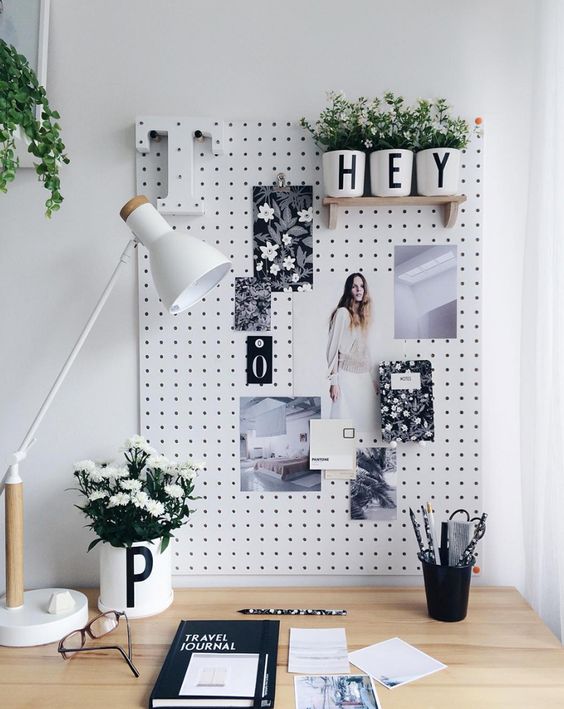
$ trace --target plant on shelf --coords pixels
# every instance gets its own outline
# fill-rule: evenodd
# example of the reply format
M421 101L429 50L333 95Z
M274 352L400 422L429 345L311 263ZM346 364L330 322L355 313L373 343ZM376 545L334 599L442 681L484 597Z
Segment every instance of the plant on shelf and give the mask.
M364 129L364 147L372 151L370 157L371 193L377 196L388 197L409 195L411 191L411 183L416 121L413 109L407 105L404 98L389 91L384 94L382 99L376 98L368 104Z
M39 83L35 74L25 57L17 52L15 48L0 38L0 191L7 192L9 183L14 180L19 162L16 152L16 137L20 137L28 144L28 151L37 158L34 169L50 194L45 203L47 217L58 210L63 200L60 190L59 168L61 164L70 162L65 153L65 146L60 137L61 128L57 122L60 117L57 111L51 109L45 90Z
M382 99L376 98L366 105L366 120L363 131L363 143L365 148L372 151L395 149L403 149L412 150L415 144L417 123L414 109L405 103L405 98L389 91L384 94Z
M415 146L417 151L416 164L418 193L425 196L454 195L458 193L460 172L461 152L468 144L470 132L469 124L464 118L453 116L450 107L444 98L432 100L419 99L415 108L416 134Z
M328 105L320 114L319 118L313 125L303 117L299 121L300 125L310 132L316 144L324 151L351 150L364 150L364 127L366 122L367 100L361 97L355 101L348 99L343 92L329 91L327 95Z
M101 541L116 547L129 547L134 543L161 539L160 553L167 548L174 530L182 526L192 512L188 505L189 501L200 499L194 496L194 486L198 471L203 467L192 462L171 462L165 457L157 454L142 436L133 436L125 442L123 449L126 464L119 466L107 464L98 464L88 459L75 464L74 475L78 484L78 490L85 498L84 505L76 505L90 521L88 525L98 536L88 547L88 552Z
M361 97L356 100L350 100L341 92L332 91L327 93L328 105L321 113L318 120L312 124L304 118L299 119L300 125L310 132L315 142L324 152L322 159L325 191L327 195L337 197L351 197L362 196L364 189L364 170L365 166L364 139L364 128L367 118L367 99Z
M416 106L413 110L415 139L414 144L417 150L422 150L441 147L463 150L468 144L470 129L468 122L463 117L454 117L451 112L451 108L443 98L432 100L418 99Z

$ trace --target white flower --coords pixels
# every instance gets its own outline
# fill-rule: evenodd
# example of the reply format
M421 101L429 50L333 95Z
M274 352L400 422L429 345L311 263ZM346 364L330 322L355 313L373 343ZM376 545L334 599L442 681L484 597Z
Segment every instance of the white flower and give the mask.
M100 473L103 479L113 480L121 478L128 477L129 473L128 469L124 466L120 467L110 466L106 466L101 469Z
M108 507L123 506L127 505L132 499L129 495L123 492L119 492L111 496L109 499Z
M270 268L270 272L274 275L276 275L280 270L280 266L277 264L272 264Z
M258 216L259 219L263 219L266 222L268 222L274 218L274 209L269 205L265 203L259 207Z
M282 242L286 245L290 245L292 242L292 237L287 233L286 233L282 235Z
M164 486L164 490L169 496L177 499L181 499L184 495L184 490L180 485L174 484L169 484Z
M286 286L288 287L284 287L283 291L286 292L293 292L293 290L291 286Z
M96 500L105 498L107 496L106 492L99 490L94 490L87 498L91 501L96 501Z
M262 253L262 258L267 260L272 261L276 258L279 246L273 243L267 242L267 246L261 246L260 249Z
M123 446L123 450L126 452L132 449L138 449L150 455L156 454L156 452L148 443L145 438L139 435L134 435L126 440Z
M83 471L89 474L95 471L97 466L94 461L90 460L84 460L74 463L74 470L79 472Z
M373 144L371 140L365 140L364 142L364 146L368 149L372 148L373 146Z
M92 472L90 472L88 476L91 482L98 483L102 482L105 478L104 472L104 468L100 467L96 467Z
M148 494L143 491L139 491L131 496L131 500L134 505L139 508L144 508L146 504L149 500Z
M308 223L312 221L313 219L313 207L309 207L308 209L300 210L298 211L299 221L300 222Z
M290 256L286 256L283 262L283 266L285 270L293 270L295 267L295 258L294 258Z
M408 427L404 424L401 425L401 430L405 432L408 430Z
M300 292L311 291L312 289L312 287L310 283L304 283L304 284L299 285L297 290Z
M255 266L256 271L261 271L263 268L264 262L262 261L258 261Z
M203 469L203 464L198 462L190 461L186 461L186 462L178 464L174 466L174 471L181 479L188 480L193 480L197 475L197 471Z
M154 469L158 468L160 470L165 470L169 468L171 463L167 457L162 455L153 455L148 458L147 463L148 466Z
M165 508L163 504L157 500L149 499L144 506L145 510L155 517L159 517L161 515L165 512Z
M418 424L420 424L421 423L421 419L418 417L415 418L415 423Z
M385 430L387 431L391 431L392 429L392 428L391 424L386 424L385 426Z
M299 280L299 274L297 273L293 273L291 278L292 282L297 283Z
M140 480L134 479L129 479L125 480L121 480L120 485L122 489L138 493L141 490L142 484Z

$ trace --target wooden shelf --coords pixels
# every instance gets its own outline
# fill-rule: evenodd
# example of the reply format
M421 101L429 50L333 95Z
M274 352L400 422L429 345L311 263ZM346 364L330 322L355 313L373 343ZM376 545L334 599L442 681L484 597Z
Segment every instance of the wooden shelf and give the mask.
M337 225L339 209L352 207L395 206L424 205L443 206L443 224L445 228L451 228L455 223L457 218L459 205L466 201L466 195L456 195L452 196L434 196L430 197L422 196L390 197L362 197L344 198L324 197L323 206L329 206L329 229L335 229Z

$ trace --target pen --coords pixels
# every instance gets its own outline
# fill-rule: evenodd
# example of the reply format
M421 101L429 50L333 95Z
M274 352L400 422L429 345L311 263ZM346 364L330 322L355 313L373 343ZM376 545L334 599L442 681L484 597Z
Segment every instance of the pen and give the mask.
M429 519L426 512L425 507L421 504L421 509L423 517L425 530L429 546L429 563L435 564L436 562L435 554L434 549L434 544L430 528Z
M342 616L347 615L347 610L321 609L278 609L274 608L268 609L260 609L253 608L237 610L237 612L248 615L313 615Z
M421 553L424 553L425 549L424 548L422 539L420 531L420 526L415 517L413 510L409 507L409 511L416 538Z
M436 540L436 531L435 526L434 513L430 502L427 502L427 510L429 521L433 551L435 559L439 558L438 551L438 546ZM438 560L437 563L441 563Z

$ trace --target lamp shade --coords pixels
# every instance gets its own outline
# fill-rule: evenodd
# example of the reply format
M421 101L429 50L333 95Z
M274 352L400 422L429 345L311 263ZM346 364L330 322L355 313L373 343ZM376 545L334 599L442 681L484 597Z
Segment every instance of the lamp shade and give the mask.
M230 269L230 261L214 247L190 235L173 230L167 222L144 196L137 196L126 203L119 213L138 241L146 247L149 253L150 267L154 283L160 298L170 313L178 313L190 307L206 295L226 274Z

